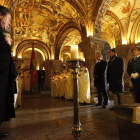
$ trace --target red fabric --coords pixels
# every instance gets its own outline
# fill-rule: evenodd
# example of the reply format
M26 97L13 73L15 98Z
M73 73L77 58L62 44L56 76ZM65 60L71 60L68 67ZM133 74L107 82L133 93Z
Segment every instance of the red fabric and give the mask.
M36 80L37 73L36 66L36 61L34 49L34 42L32 45L32 49L31 60L30 67L31 81L31 91L33 88L34 84Z

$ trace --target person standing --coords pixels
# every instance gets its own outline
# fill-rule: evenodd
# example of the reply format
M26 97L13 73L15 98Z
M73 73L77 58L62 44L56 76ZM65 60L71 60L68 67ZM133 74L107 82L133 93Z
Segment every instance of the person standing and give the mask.
M85 62L80 62L80 67L78 77L79 75L79 103L90 103L91 102L90 99L90 81L88 69L85 67Z
M44 88L45 78L45 71L44 71L42 66L41 65L40 70L37 71L38 77L38 81L39 91L43 90L41 91L44 92Z
M133 48L132 50L134 57L135 58L133 58L130 60L129 60L127 68L127 72L129 75L131 79L131 83L132 82L135 94L135 99L137 103L140 103L140 48L138 47Z
M97 89L98 97L98 104L94 105L97 106L102 106L102 108L106 108L108 104L108 94L105 88L106 88L106 76L107 62L102 60L102 55L100 54L98 54L96 58L98 62L95 64L94 75L93 73L94 77L94 85Z
M2 32L7 43L7 44L9 47L11 55L11 64L12 62L11 66L11 70L12 74L11 72L13 80L12 85L13 83L12 88L13 86L14 101L14 106L15 108L15 104L17 97L17 88L16 83L19 78L20 78L18 74L18 72L15 67L15 63L13 59L13 56L11 50L12 40L11 36L9 32L5 30L2 30Z
M24 90L27 92L31 91L31 78L30 69L28 67L27 69L24 73Z
M73 69L71 68L71 64L68 64L68 69L66 78L65 82L66 80L66 89L65 98L68 99L73 99L74 95L74 91L73 82Z
M124 62L122 58L117 57L117 54L115 49L111 49L109 52L109 55L110 59L108 63L107 74L107 81L109 84L109 91L111 91L113 95L114 101L114 106L122 104L123 95L124 87L124 83L123 79L124 73Z
M14 95L12 91L13 91L13 86L12 86L13 81L12 72L13 62L12 62L10 50L8 45L6 41L2 32L2 30L6 30L10 25L11 27L11 14L9 10L7 8L0 5L0 124L5 121L6 121L10 118L14 118L15 117L14 102ZM5 137L9 135L6 133L0 133L0 139L4 138Z
M60 74L59 85L60 86L59 95L60 99L61 97L65 98L66 88L65 78L67 73L66 68L66 64L63 64L62 69L62 73Z

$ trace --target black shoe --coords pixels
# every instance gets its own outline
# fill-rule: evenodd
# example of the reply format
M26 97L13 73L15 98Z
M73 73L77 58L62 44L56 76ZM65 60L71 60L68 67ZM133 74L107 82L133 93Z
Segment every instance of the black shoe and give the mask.
M8 136L8 133L0 133L0 139L4 138Z
M111 108L109 110L113 111L111 110L114 110L114 107Z
M97 104L94 106L102 106L102 104Z
M107 108L107 105L103 105L102 108Z

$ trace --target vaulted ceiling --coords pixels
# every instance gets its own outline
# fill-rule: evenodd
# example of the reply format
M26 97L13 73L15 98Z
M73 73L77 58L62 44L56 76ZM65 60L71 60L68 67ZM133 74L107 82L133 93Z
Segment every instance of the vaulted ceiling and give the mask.
M113 0L111 4L109 6L103 20L102 25L101 34L103 39L106 39L112 47L123 44L132 44L140 42L140 4L140 0Z
M55 51L55 47L54 47L59 35L65 26L69 22L73 22L77 24L77 29L72 30L65 35L63 41L61 45L62 47L71 45L72 43L77 44L83 40L83 36L93 35L101 38L107 40L112 48L124 44L129 44L136 43L140 42L140 0L1 0L0 3L5 6L11 9L13 14L13 33L14 43L13 47L15 50L19 43L25 40L32 39L42 41L47 45L49 50Z

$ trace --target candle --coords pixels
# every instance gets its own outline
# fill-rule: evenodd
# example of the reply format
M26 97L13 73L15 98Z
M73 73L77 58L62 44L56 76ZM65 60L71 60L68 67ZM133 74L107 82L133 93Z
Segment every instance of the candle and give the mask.
M77 59L78 57L78 45L71 45L71 59Z

